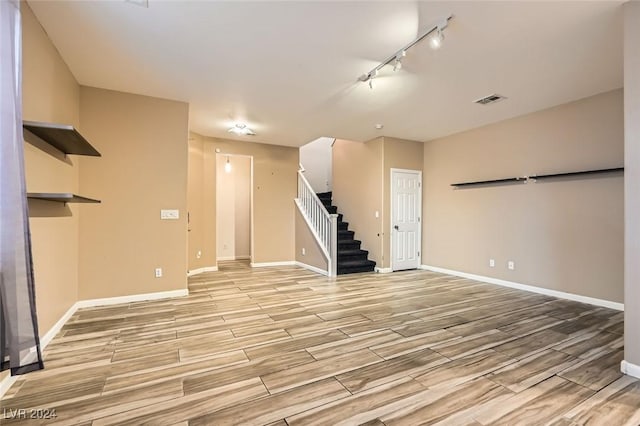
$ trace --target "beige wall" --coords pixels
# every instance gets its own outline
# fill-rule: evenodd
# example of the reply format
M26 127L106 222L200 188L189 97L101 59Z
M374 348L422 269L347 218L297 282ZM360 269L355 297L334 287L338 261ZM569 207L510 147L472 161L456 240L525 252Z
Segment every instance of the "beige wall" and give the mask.
M378 138L365 143L337 139L332 151L333 158L332 170L333 174L333 203L344 216L344 221L349 222L349 229L355 231L355 239L362 241L361 249L369 251L369 259L375 261L379 267L383 260L383 196L384 188L383 177L383 148L384 142L383 138ZM375 215L377 210L379 217Z
M203 225L203 219L202 215L204 198L203 196L204 176L204 169L203 142L199 139L190 134L188 146L188 188L187 197L188 219L188 266L190 270L200 268L207 266L204 258L206 251L204 244L204 232L192 233L192 228L197 229L201 229ZM214 261L209 267L215 265Z
M617 167L623 164L623 98L621 89L589 98L426 143L424 149L423 200L423 263L430 265L618 302L623 301L623 177L619 174L549 181L536 183L453 190L450 183L539 174ZM516 270L511 271L506 268L509 260L515 261ZM497 261L495 269L488 266L489 257Z
M304 175L310 185L316 193L328 192L332 190L332 146L335 138L325 137L321 137L299 148L300 163L305 170Z
M640 258L640 2L634 1L624 4L624 11L625 16L624 27L625 48L624 53L625 62L624 69L625 163L625 327L624 333L625 343L625 360L640 367L640 333L638 329L640 322Z
M384 172L383 183L384 190L383 195L383 247L384 259L381 265L377 265L382 268L391 268L391 263L390 243L391 237L391 196L390 192L391 184L391 168L423 171L423 153L424 143L387 137L384 137L383 162L383 168Z
M296 206L295 208L295 233L296 249L295 260L304 264L316 267L325 271L328 271L328 264L326 259L322 252L322 250L316 240L308 226L302 214ZM302 253L304 248L305 254Z
M391 207L390 190L391 168L415 170L423 170L423 143L387 137L380 137L364 143L336 139L333 149L333 202L344 215L344 220L349 222L349 229L355 231L355 239L362 240L362 248L369 251L369 259L375 261L378 268L390 268L390 227ZM379 217L374 217L377 210Z
M189 270L216 266L216 258L215 211L216 207L215 198L215 153L205 149L205 143L202 136L191 132L189 138L188 193L188 209L190 222L188 228L188 266ZM201 256L197 257L199 251Z
M293 200L296 195L298 160L298 149L296 148L206 137L192 133L193 145L200 139L203 145L204 174L211 173L210 177L204 177L202 194L205 211L191 211L192 215L204 218L198 227L194 221L190 234L190 250L199 250L193 242L201 238L209 242L211 249L215 250L216 232L215 227L216 221L215 210L216 167L215 160L216 149L220 149L220 154L241 155L253 157L253 207L254 211L253 224L253 263L288 261L295 260L295 221ZM214 251L210 259L216 259L217 255ZM190 262L193 254L189 253ZM195 269L190 263L189 268Z
M82 130L85 136L102 154L102 158L86 158L80 168L80 192L102 200L102 204L85 207L80 222L80 299L89 299L158 292L186 288L187 256L187 207L188 105L184 103L82 86L80 97ZM160 209L179 209L180 220L160 220ZM153 270L158 267L163 268L163 278L155 278Z
M79 215L86 207L74 204L64 204L42 201L29 201L30 219L37 299L37 309L40 335L44 335L78 299ZM49 122L79 126L79 87L73 76L26 3L21 2L23 32L23 120ZM78 179L80 156L65 156L43 144L46 151L25 143L25 161L27 188L29 192L78 192Z
M251 251L250 241L251 221L251 158L246 156L228 156L231 167L230 173L225 170L225 164L228 157L217 153L216 164L216 214L217 222L216 226L217 250L217 260L246 259L250 257Z

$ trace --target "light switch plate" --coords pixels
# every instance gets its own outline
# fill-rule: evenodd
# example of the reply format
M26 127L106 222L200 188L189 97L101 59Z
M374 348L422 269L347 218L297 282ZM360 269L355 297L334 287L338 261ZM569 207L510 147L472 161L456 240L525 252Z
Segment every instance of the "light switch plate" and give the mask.
M161 219L164 220L175 220L179 219L179 210L170 210L162 209L161 212Z

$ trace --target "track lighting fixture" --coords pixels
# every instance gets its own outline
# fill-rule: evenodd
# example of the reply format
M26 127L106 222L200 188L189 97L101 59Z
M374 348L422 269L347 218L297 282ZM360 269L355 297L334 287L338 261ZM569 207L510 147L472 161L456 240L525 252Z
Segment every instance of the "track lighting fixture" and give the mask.
M358 79L359 81L368 83L370 88L373 89L373 84L372 80L377 77L378 71L387 65L393 63L393 70L398 72L402 67L402 60L406 55L408 49L412 47L423 39L430 36L429 43L430 47L434 49L440 48L443 42L444 38L443 30L448 26L448 22L453 18L453 15L449 15L436 25L435 25L424 32L411 42L398 51L367 73L361 75Z
M255 135L255 132L249 128L246 124L242 123L235 123L229 130L228 128L228 132L234 133L240 135Z
M227 154L226 162L224 168L224 169L226 173L230 173L232 169L232 165L231 167L229 156Z

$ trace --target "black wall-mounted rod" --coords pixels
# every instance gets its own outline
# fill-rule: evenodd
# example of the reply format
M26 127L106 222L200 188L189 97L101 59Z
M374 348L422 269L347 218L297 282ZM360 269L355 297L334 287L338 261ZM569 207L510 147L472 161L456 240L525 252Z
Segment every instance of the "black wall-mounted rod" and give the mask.
M523 182L527 180L525 178L517 177L509 178L491 180L479 181L467 182L450 184L452 185L450 186L459 187L479 185L502 184L507 183Z
M563 177L568 177L585 175L589 175L611 173L620 172L624 171L624 167L620 167L618 168L600 169L583 171L571 172L551 174L542 175L530 176L530 179L534 179L537 180L550 178Z
M508 178L490 180L466 182L450 184L455 188L464 187L497 184L506 184L519 182L523 183L527 183L528 181L532 181L555 178L572 177L587 175L591 175L611 173L622 172L624 171L624 167L620 167L616 168L600 169L572 172L569 172L550 174Z

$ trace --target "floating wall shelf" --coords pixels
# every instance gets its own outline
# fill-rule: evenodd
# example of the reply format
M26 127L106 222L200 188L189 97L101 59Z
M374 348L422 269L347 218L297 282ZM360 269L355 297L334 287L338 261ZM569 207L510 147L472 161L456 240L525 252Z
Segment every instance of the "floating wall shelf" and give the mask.
M451 184L451 186L458 187L473 186L478 185L504 184L513 183L526 183L526 179L521 177L514 177L512 178L507 178L491 180L477 181L458 183Z
M23 121L23 128L37 136L45 142L62 152L66 154L93 156L101 157L101 155L73 126L38 122Z
M561 173L542 175L538 175L529 177L530 179L535 180L569 177L581 176L610 173L623 172L625 167L619 167L617 168L601 169L573 172Z
M450 184L455 188L486 185L520 183L526 183L530 181L534 182L540 180L558 178L576 177L590 175L615 173L624 171L624 167L601 169L581 171L560 173L540 175L536 175L519 177L507 178L491 180L477 181Z
M35 199L65 203L101 203L101 201L99 200L89 198L70 193L27 193L27 199Z

